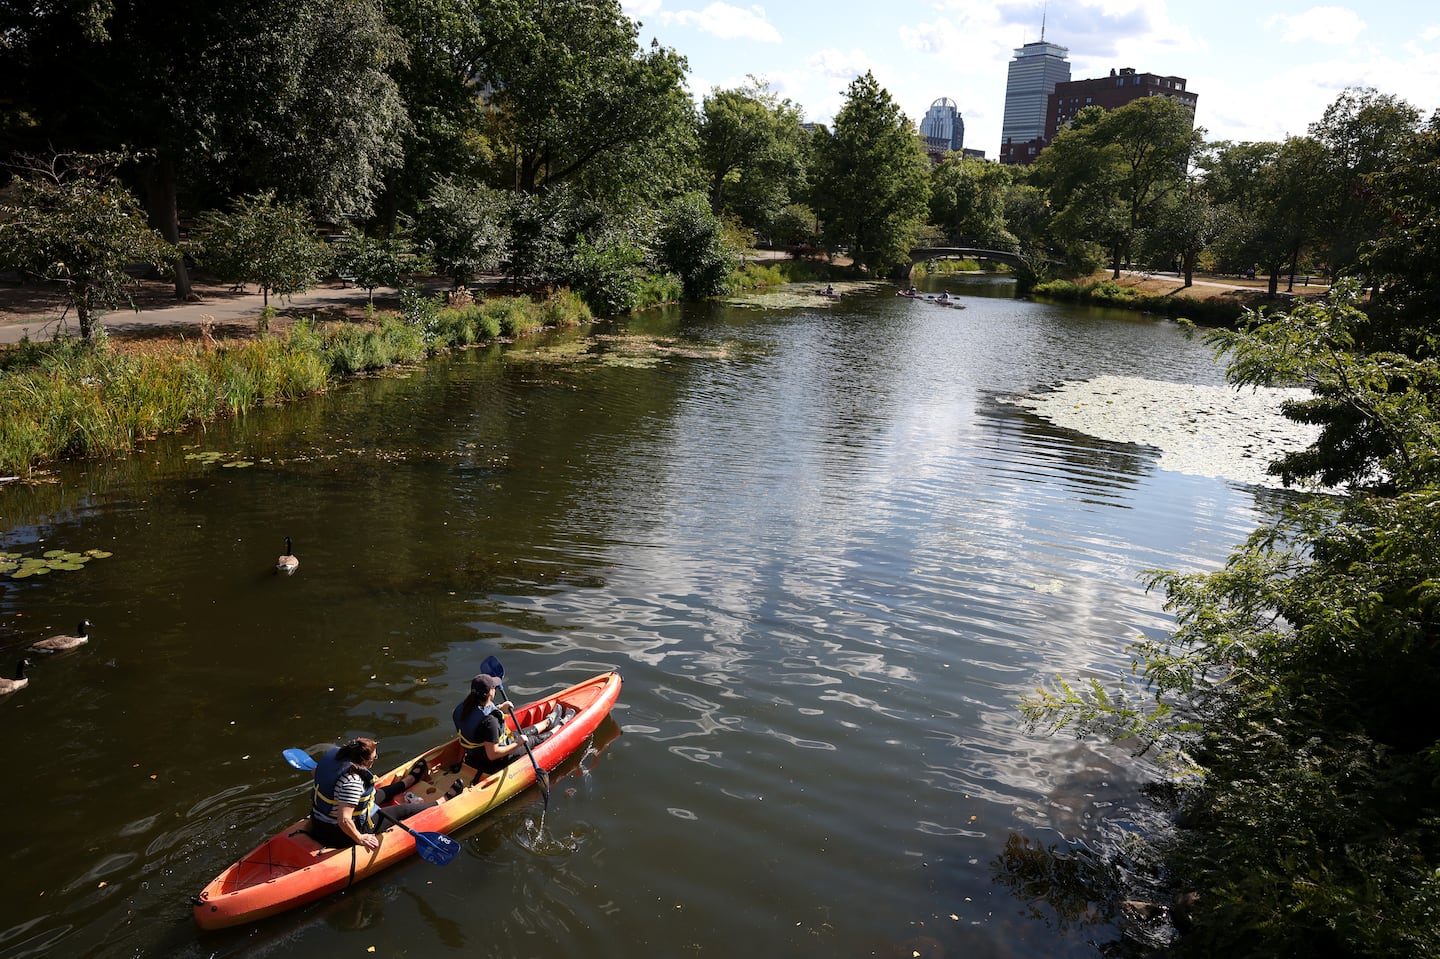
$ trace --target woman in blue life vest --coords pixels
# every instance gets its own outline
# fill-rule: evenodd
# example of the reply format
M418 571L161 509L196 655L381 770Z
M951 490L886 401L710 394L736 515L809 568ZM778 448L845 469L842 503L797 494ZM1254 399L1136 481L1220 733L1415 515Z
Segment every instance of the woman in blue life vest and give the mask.
M464 785L503 768L523 754L526 742L532 747L543 741L569 717L550 715L534 725L520 730L519 736L525 737L525 744L506 726L503 710L514 710L509 700L496 704L493 696L502 683L497 677L481 673L472 678L470 694L455 708L452 716L462 746L465 750L464 765L473 772L467 775L465 771L446 794L451 799Z
M377 755L378 743L373 739L360 737L327 752L318 761L314 776L310 830L311 835L325 846L337 848L358 844L372 851L379 846L378 834L394 824L436 804L435 800L399 804L386 807L382 817L379 807L423 777L427 771L424 760L417 760L405 776L377 788L371 768Z

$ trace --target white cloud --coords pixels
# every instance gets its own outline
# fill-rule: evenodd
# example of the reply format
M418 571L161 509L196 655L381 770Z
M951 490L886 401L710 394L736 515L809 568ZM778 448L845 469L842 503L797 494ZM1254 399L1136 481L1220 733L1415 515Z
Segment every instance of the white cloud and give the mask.
M1300 14L1289 16L1273 16L1266 21L1266 27L1270 29L1278 28L1283 41L1293 43L1305 43L1309 42L1342 45L1352 43L1367 26L1364 20L1354 11L1340 7L1315 7Z
M863 51L853 50L847 53L832 48L818 52L807 59L806 66L811 72L832 79L842 80L847 83L866 72L874 70L874 63Z
M621 7L624 14L632 19L637 19L660 10L661 0L622 0Z
M660 12L659 16L663 21L675 23L682 26L691 26L725 40L742 39L770 43L781 43L780 33L767 19L764 8L758 5L742 8L719 2L709 4L701 11Z

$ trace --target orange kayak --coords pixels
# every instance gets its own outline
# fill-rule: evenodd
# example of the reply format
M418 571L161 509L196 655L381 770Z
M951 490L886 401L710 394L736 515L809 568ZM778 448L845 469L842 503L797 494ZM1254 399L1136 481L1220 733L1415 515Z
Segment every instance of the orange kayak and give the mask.
M373 851L357 846L340 849L323 847L308 834L309 815L279 832L224 870L194 898L194 916L201 929L217 929L258 920L327 896L416 854L416 839L406 831L394 827L380 834L380 846ZM543 770L552 770L581 747L616 703L621 686L620 674L610 671L515 710L520 726L531 725L549 713L556 702L579 711L553 735L532 749L536 761ZM448 834L492 810L535 784L535 768L524 756L465 789L459 796L415 815L403 823L415 831ZM423 799L438 798L454 781L464 752L456 738L404 762L375 780L379 786L403 776L417 758L424 758L430 771L408 791Z

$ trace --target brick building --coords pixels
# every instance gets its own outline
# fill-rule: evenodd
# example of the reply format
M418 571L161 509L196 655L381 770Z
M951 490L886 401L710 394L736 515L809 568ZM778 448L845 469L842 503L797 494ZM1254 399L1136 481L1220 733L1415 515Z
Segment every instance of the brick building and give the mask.
M1152 73L1138 73L1134 68L1123 68L1117 71L1112 68L1109 77L1061 82L1056 84L1048 99L1044 137L1048 144L1074 117L1080 110L1093 105L1112 110L1144 96L1159 95L1171 97L1187 107L1193 115L1196 109L1197 95L1186 90L1186 79L1178 77L1157 75Z

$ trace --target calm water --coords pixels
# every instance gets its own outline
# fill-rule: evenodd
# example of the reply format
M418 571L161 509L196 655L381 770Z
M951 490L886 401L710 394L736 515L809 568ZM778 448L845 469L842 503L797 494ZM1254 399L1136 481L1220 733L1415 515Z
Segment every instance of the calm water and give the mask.
M112 550L82 571L0 583L0 663L7 675L25 642L93 620L89 647L36 663L29 688L0 702L0 754L9 784L10 835L0 861L0 956L478 955L511 956L1091 956L1116 930L1037 880L1055 865L1016 850L1103 850L1145 817L1138 771L1120 753L1025 731L1017 699L1056 673L1115 675L1127 665L1126 642L1165 630L1168 618L1136 578L1144 568L1213 568L1256 522L1261 503L1247 488L1158 470L1155 452L1058 429L1006 401L1064 380L1115 372L1177 382L1221 382L1206 350L1165 322L1013 300L1005 284L978 283L960 311L877 293L768 311L715 304L648 314L623 328L568 333L544 345L471 352L177 438L158 440L124 463L61 470L50 486L0 489L1 547L33 556L48 548ZM305 779L281 761L282 748L374 734L387 766L449 734L449 711L488 654L499 655L517 701L615 666L626 679L619 705L583 760L557 781L544 817L537 792L463 832L464 853L445 868L416 861L331 899L253 927L202 935L187 902L219 869L306 809ZM288 534L302 563L291 579L271 572Z

